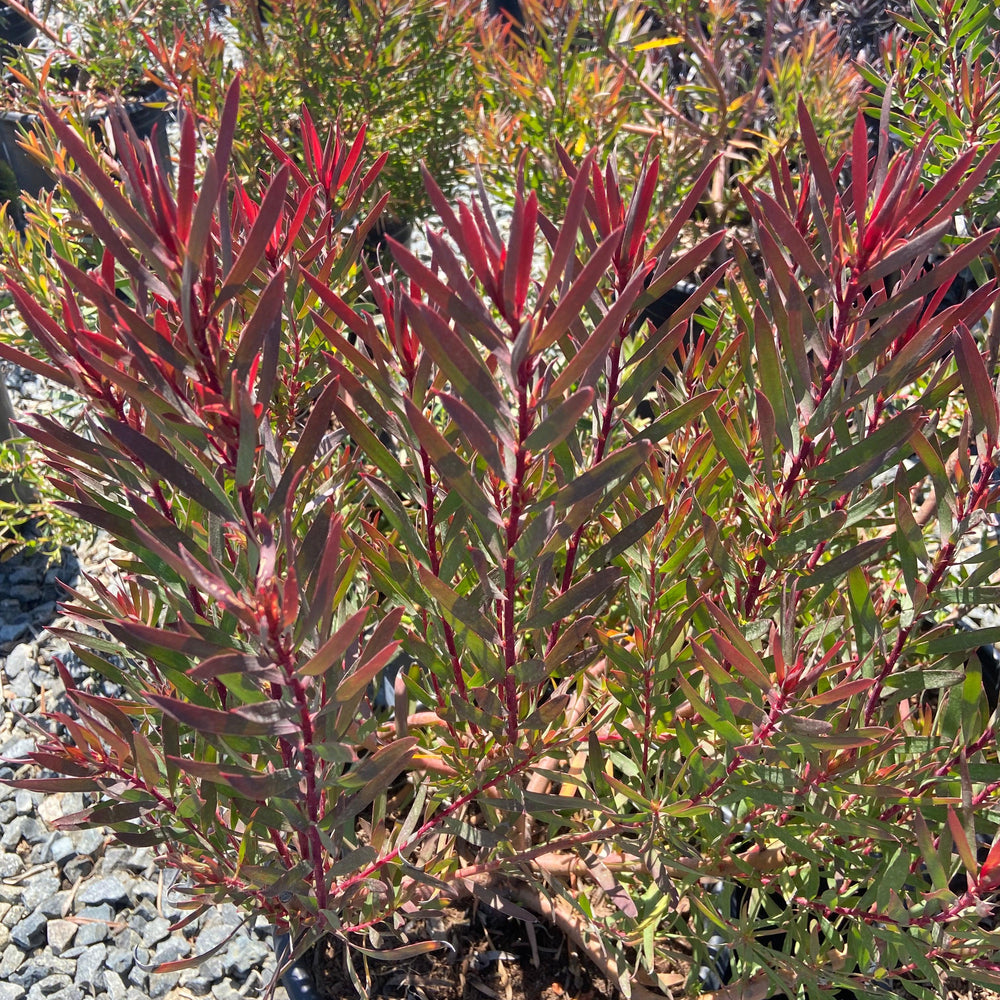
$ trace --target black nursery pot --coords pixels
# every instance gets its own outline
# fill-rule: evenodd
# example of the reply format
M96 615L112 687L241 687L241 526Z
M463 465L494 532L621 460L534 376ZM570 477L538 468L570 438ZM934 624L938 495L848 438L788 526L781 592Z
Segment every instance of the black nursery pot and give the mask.
M320 1000L312 972L307 966L304 960L300 958L281 976L281 983L285 988L291 1000ZM279 970L284 965L290 953L290 936L286 933L274 934L274 948Z
M37 33L35 26L21 14L4 5L0 9L0 59L11 54L15 48L27 46L32 42Z
M1 112L0 117L0 156L13 171L21 191L34 195L43 190L51 190L54 186L54 181L39 164L18 145L19 141L23 141L27 133L37 128L38 122L37 116L12 112Z
M170 166L169 147L167 130L172 114L167 102L168 97L165 91L154 84L139 87L124 103L124 110L139 140L153 139L156 156L162 164ZM94 115L89 125L102 142L104 138L103 125L109 112L105 110Z
M2 190L2 200L8 199L17 204L16 194L23 193L35 196L56 186L55 180L38 162L19 146L27 134L40 126L36 115L0 111L0 162L10 169L7 178L16 184L17 191ZM166 91L152 86L124 103L124 109L137 136L141 141L152 137L157 158L169 169L171 164L167 131L171 117ZM105 141L104 125L109 111L103 110L90 117L90 127L101 142ZM23 216L15 212L14 217L20 230L24 228ZM4 179L2 175L8 171L0 170L0 182ZM0 190L7 186L0 183Z

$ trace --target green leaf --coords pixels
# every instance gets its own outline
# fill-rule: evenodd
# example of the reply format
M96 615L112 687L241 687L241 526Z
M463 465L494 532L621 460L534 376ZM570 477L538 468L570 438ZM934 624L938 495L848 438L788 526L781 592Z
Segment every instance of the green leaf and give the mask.
M503 525L496 510L484 494L480 486L474 479L465 463L441 434L410 399L406 397L405 402L407 416L419 441L423 445L441 476L469 505L481 530L486 535L494 533L489 530L491 526L498 530L503 530Z
M681 428L693 425L697 418L709 408L721 394L721 390L713 389L694 396L685 402L663 414L644 429L636 433L634 440L639 441L659 442Z
M141 461L186 496L194 500L207 511L211 511L228 521L237 521L238 517L224 493L213 478L204 482L165 450L142 433L119 421L107 420L106 427L111 437L120 442Z
M546 322L530 344L531 353L537 355L561 339L578 319L581 313L597 289L609 266L613 257L619 246L622 230L618 227L590 254L586 263L566 293L562 296Z
M372 959L389 962L395 962L408 961L416 957L438 950L447 949L454 952L455 948L450 942L435 940L425 940L387 949L370 949L356 944L352 945L352 949L359 952Z
M419 566L420 581L428 594L457 626L471 630L489 643L499 644L499 637L494 624L477 608L468 601L456 593L427 568Z
M423 304L408 297L403 300L405 315L424 346L450 380L458 396L473 408L482 418L494 413L495 418L485 420L494 432L510 422L509 407L497 387L494 377L480 356L468 347L457 330L450 327L440 315Z
M628 445L612 453L598 464L561 488L556 494L537 505L538 510L551 503L559 510L565 510L580 502L591 498L611 484L621 479L632 476L651 456L653 448L649 441L641 440Z
M611 599L624 578L622 571L616 567L607 567L596 572L590 573L563 593L547 602L544 608L523 624L525 629L546 628L563 619L568 618L589 603L598 599Z
M883 424L860 441L841 450L808 472L809 479L831 483L822 487L822 496L827 497L840 497L850 492L858 486L867 483L894 460L903 446L926 420L926 416L918 407L909 407Z
M649 272L649 267L639 270L630 280L592 332L569 358L565 366L545 393L544 401L548 402L562 398L579 379L592 372L596 375L597 362L604 357L613 341L622 335L627 317L636 309L636 302L645 287L645 279Z
M705 419L711 430L716 446L727 462L734 476L741 482L749 484L753 483L755 479L743 451L730 428L720 415L714 405L709 405L704 412Z
M538 424L526 440L524 446L527 451L536 454L553 447L564 440L575 428L579 420L593 402L595 395L593 388L585 387L571 394L550 412L541 417Z
M216 764L183 757L168 757L169 761L181 771L195 778L224 786L244 798L254 801L267 801L273 798L288 796L299 784L303 776L292 767L267 773L262 773L240 768L234 768L232 764Z
M876 642L881 644L883 637L882 625L875 611L871 596L871 589L866 575L860 567L854 566L847 571L848 596L850 603L857 652L860 657L864 657L876 646Z
M359 663L338 685L334 694L334 698L337 702L346 703L356 699L368 686L396 654L402 644L400 640L390 643Z
M438 396L450 416L464 437L468 446L483 458L497 477L503 480L505 472L496 441L488 427L473 410L462 401L449 393L440 390Z

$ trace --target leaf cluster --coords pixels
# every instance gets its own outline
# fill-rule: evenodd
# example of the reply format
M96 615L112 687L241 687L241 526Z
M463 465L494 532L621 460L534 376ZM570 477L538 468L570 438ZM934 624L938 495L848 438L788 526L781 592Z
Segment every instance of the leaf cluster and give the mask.
M719 978L712 935L734 956L736 981L715 995L827 996L837 987L876 997L887 981L917 997L940 996L947 973L995 983L996 933L986 920L999 885L996 699L975 650L1000 638L996 629L958 627L968 608L996 602L997 549L986 530L996 510L1000 406L984 330L997 296L993 280L959 303L945 301L951 280L994 245L990 229L928 260L994 171L1000 145L973 142L928 180L935 132L926 130L909 150L870 149L864 116L829 150L804 100L794 109L803 158L776 153L735 189L748 231L691 236L694 215L718 183L725 152L705 158L680 193L654 142L627 172L611 154L556 152L565 195L557 212L530 185L531 157L513 187L510 221L501 227L486 191L455 205L428 171L421 179L437 219L424 258L389 239L392 267L374 268L362 251L392 196L380 186L388 157L369 158L364 128L325 131L303 110L294 147L268 135L260 182L243 181L236 157L241 82L234 83L204 141L195 112L184 110L172 171L112 120L116 165L96 151L86 129L51 107L45 113L62 192L91 242L87 261L53 248L51 298L36 297L31 253L6 260L7 288L37 349L0 342L0 355L79 393L87 405L77 425L41 416L26 426L70 512L107 531L126 552L119 579L71 602L80 658L128 692L113 700L67 686L66 738L43 731L20 787L88 792L91 804L66 823L109 825L125 843L150 844L189 877L193 908L232 898L293 931L298 951L325 933L355 945L361 963L390 934L406 957L430 946L413 934L417 919L456 899L475 897L523 919L554 919L628 994L645 998L698 990L698 967ZM684 280L693 293L659 324L648 308Z

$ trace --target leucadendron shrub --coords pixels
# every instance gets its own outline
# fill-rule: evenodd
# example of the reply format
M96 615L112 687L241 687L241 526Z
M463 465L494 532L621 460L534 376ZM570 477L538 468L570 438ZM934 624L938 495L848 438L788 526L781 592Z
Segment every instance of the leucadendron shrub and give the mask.
M230 900L290 931L298 953L325 934L344 942L360 990L371 958L410 957L439 945L422 937L420 916L473 896L525 921L553 921L631 998L697 994L704 978L715 998L828 997L835 988L939 998L949 972L986 984L1000 981L990 912L1000 883L995 690L985 691L976 647L1000 638L997 629L959 630L963 609L996 599L997 546L978 546L995 508L999 405L978 337L996 294L989 282L960 304L938 308L952 277L994 238L988 232L929 267L925 259L1000 154L1000 146L973 146L931 187L919 181L928 139L911 153L871 158L863 119L832 168L804 109L799 120L807 161L772 160L767 189L740 191L753 224L751 249L718 233L695 244L682 234L716 169L710 161L661 229L647 226L665 167L649 156L632 190L596 152L570 163L566 215L548 219L522 185L506 232L483 201L454 206L425 178L442 228L429 232L430 260L393 245L394 272L367 271L360 248L379 211L362 135L323 139L302 119L303 168L274 149L273 173L254 191L235 184L228 168L239 87L232 87L205 171L196 172L194 119L182 117L179 159L170 178L139 148L111 176L67 122L50 113L48 125L78 169L61 183L103 252L89 272L64 261L60 310L46 313L10 267L7 286L48 360L5 345L0 354L81 393L87 417L74 428L41 417L28 424L70 512L105 529L126 552L116 582L94 581L95 597L70 595L74 647L89 666L126 689L117 700L82 692L63 671L73 711L52 716L15 785L86 793L88 806L61 825L103 825L181 870L193 910ZM653 298L698 274L688 304L656 330L643 315Z

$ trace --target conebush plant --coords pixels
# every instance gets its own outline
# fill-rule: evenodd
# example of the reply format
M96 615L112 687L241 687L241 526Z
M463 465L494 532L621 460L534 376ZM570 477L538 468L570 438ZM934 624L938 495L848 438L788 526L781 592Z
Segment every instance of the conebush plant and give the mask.
M9 293L43 355L0 343L0 356L80 393L87 407L77 427L39 416L23 428L42 451L65 510L107 531L125 552L118 580L69 601L78 656L127 692L116 700L79 690L62 670L73 712L56 713L27 760L45 773L11 779L16 787L86 793L87 807L59 824L109 826L124 843L151 846L183 875L192 910L231 900L289 930L297 954L327 934L349 944L359 984L369 957L409 957L439 946L420 935L420 916L474 897L526 921L552 920L631 998L698 993L702 967L716 997L828 997L836 987L879 998L886 984L917 997L941 997L946 974L996 984L997 935L988 921L1000 882L995 691L985 689L977 650L1000 633L957 626L966 608L996 601L997 546L978 544L996 511L1000 407L980 339L996 293L989 280L961 303L941 307L951 279L993 243L989 229L930 264L926 258L1000 156L1000 145L972 143L936 181L921 179L932 132L907 151L871 150L861 114L843 148L826 150L803 103L797 112L804 158L770 157L766 184L738 189L751 228L692 240L689 223L719 168L710 158L684 195L651 221L666 167L649 151L629 185L598 152L564 156L566 211L548 215L522 180L503 232L486 197L453 205L428 173L423 180L441 227L428 230L429 260L389 241L393 266L371 270L361 250L386 203L363 131L322 135L307 113L300 120L301 163L274 141L260 185L243 184L230 168L241 84L227 93L213 151L200 169L195 116L181 112L179 153L171 176L115 122L116 167L96 156L71 122L49 108L46 120L67 164L59 182L99 248L91 268L60 256L56 309L36 302L15 258L6 265ZM645 309L683 279L696 287L684 306L655 329ZM734 959L734 981L723 986L720 946Z

